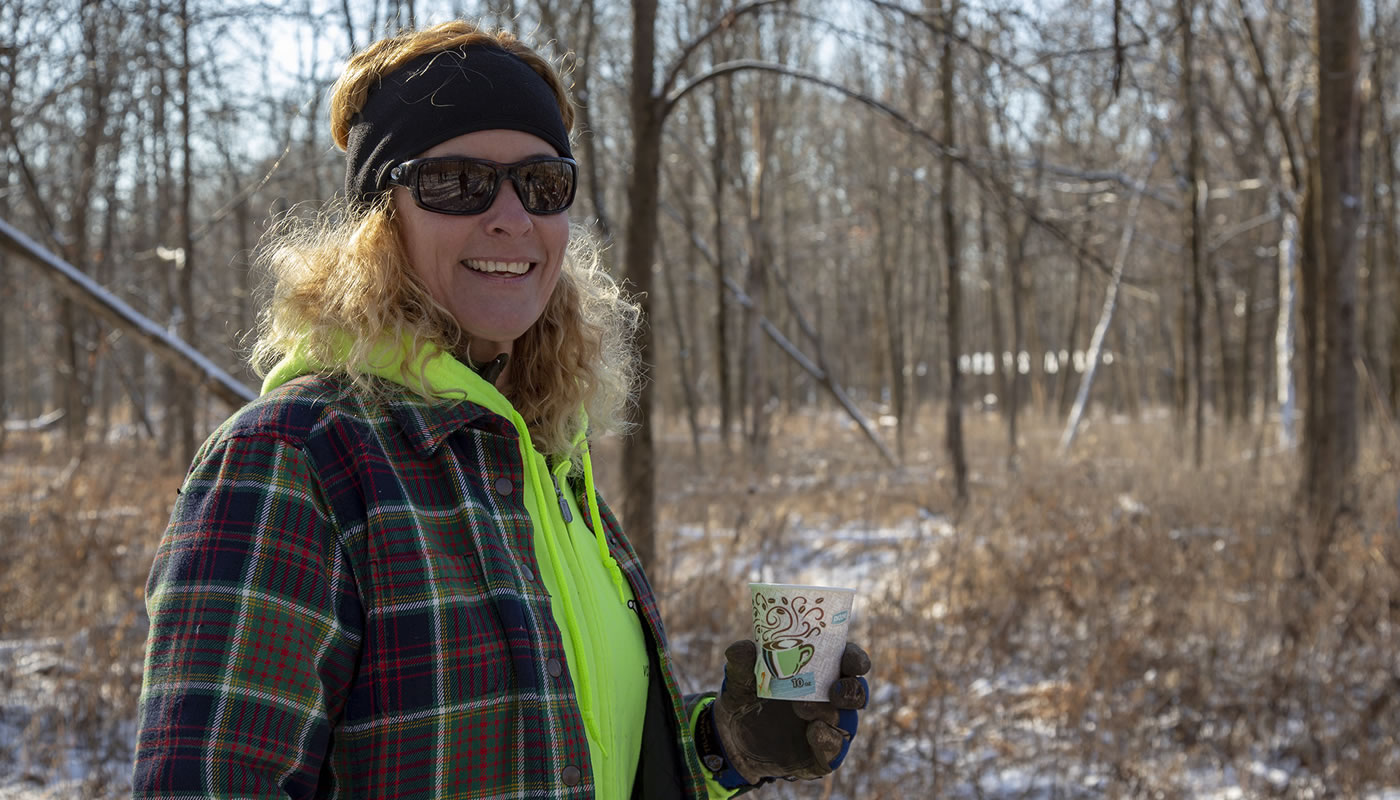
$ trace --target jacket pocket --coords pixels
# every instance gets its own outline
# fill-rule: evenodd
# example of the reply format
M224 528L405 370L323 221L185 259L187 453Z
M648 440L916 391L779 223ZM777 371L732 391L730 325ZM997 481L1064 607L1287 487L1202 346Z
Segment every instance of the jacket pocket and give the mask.
M376 584L376 596L388 600L368 610L365 657L376 674L376 696L381 712L393 715L429 711L453 713L452 709L480 698L501 693L510 686L511 664L505 635L489 595L474 577L480 573L464 565L448 563L455 558L419 554L384 559L370 563L371 578Z

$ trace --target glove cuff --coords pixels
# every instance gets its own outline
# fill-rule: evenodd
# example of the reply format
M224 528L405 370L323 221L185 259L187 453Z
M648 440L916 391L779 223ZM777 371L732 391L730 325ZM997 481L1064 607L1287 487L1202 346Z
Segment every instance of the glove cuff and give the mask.
M726 789L732 790L753 788L774 781L771 777L761 779L756 783L751 783L735 769L724 747L715 724L713 702L700 711L694 733L694 739L697 753L704 768L711 772L715 782Z

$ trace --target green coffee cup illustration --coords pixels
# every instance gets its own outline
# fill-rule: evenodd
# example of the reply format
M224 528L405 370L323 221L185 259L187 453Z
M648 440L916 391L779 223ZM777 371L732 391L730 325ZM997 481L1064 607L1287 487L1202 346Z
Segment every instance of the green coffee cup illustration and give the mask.
M845 644L854 589L784 584L750 583L755 635L761 656L755 666L759 697L798 700L826 700L830 684L839 677L839 663Z
M771 647L766 646L762 649L763 657L774 676L780 678L789 678L800 673L802 669L809 663L816 650L811 644L800 643L797 639L798 643L789 647L783 647L776 643Z

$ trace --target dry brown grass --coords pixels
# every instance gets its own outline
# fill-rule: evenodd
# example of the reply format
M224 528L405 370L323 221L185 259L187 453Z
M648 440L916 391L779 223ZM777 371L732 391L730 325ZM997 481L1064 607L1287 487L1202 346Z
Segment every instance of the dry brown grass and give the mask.
M0 732L6 744L0 751L0 782L53 788L54 796L101 796L129 788L130 757L146 627L142 587L183 471L147 449L91 447L78 456L63 451L61 440L49 434L11 434L0 459L0 590Z
M1023 439L1018 472L1007 472L1004 428L995 416L973 416L967 422L974 491L969 506L956 512L937 446L941 425L927 424L902 474L885 469L868 445L832 421L789 420L761 466L707 451L707 462L725 464L722 474L697 482L678 465L661 474L663 490L675 499L664 507L662 530L689 523L710 533L671 542L670 557L688 567L662 572L671 621L708 675L718 674L715 653L742 630L744 557L768 541L846 525L875 529L946 512L952 535L917 538L895 547L891 580L866 601L858 635L875 654L879 692L856 748L855 766L822 788L785 787L786 796L919 797L1193 797L1213 787L1235 787L1238 796L1359 797L1380 787L1400 788L1400 641L1400 548L1394 465L1380 447L1367 447L1352 514L1327 535L1292 509L1299 479L1291 455L1254 454L1258 431L1212 432L1212 453L1205 468L1194 470L1170 422L1098 422L1085 431L1068 463L1054 457L1059 428L1032 418ZM707 592L720 606L683 600Z
M661 435L661 564L653 571L692 690L715 683L725 643L744 634L743 584L757 568L792 569L791 554L823 531L914 530L916 535L825 540L807 556L869 561L856 632L876 658L875 695L847 769L821 785L770 787L768 797L1192 797L1213 786L1236 786L1244 797L1360 797L1380 787L1400 787L1400 646L1400 546L1394 465L1375 440L1364 454L1354 511L1329 537L1291 510L1298 480L1291 455L1252 455L1256 434L1213 432L1209 464L1195 471L1170 421L1093 423L1067 463L1053 457L1058 428L1028 419L1017 473L1005 469L1005 430L993 415L967 418L974 491L969 506L955 511L941 452L941 425L931 416L910 439L906 469L890 471L853 429L826 415L782 419L762 463L706 443L704 472L693 466L684 429L667 426ZM93 446L76 462L46 435L10 435L0 459L0 725L19 747L0 756L0 788L76 779L83 797L119 793L126 785L145 623L141 589L183 469L144 451ZM599 448L603 490L618 483L615 442Z

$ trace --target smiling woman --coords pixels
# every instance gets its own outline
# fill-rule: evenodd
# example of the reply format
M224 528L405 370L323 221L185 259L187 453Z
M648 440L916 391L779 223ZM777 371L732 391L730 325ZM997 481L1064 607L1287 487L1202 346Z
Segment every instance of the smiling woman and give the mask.
M424 377L382 380L385 366L411 368L427 361L424 349L441 350L473 367L507 356L494 381L529 424L543 453L577 462L576 436L585 418L595 433L626 429L624 413L635 369L630 339L638 313L602 268L596 243L586 230L570 228L567 210L575 195L577 175L568 143L575 109L554 66L506 32L489 32L457 21L377 42L350 60L332 92L331 138L346 151L346 194L316 220L285 218L264 243L261 262L274 287L251 359L266 374L280 375L289 356L336 371L373 396L407 387L430 400L435 389ZM526 279L510 289L483 279L490 273L523 272ZM522 213L522 183L527 201L552 199L544 214ZM404 358L385 342L404 342ZM534 260L549 269L527 269ZM485 201L479 210L462 203ZM477 70L477 81L462 70Z
M842 762L866 697L867 656L852 645L830 703L764 705L753 696L754 644L736 648L727 692L681 697L655 598L637 557L594 485L588 436L619 427L633 372L630 338L638 313L599 266L596 247L569 225L578 172L569 147L574 108L554 67L509 35L455 22L382 40L351 58L332 95L332 135L346 151L346 198L309 223L283 222L262 252L274 288L253 357L264 376L263 395L219 428L195 456L146 587L150 627L133 786L135 797L270 798L721 798L776 777L819 777Z

